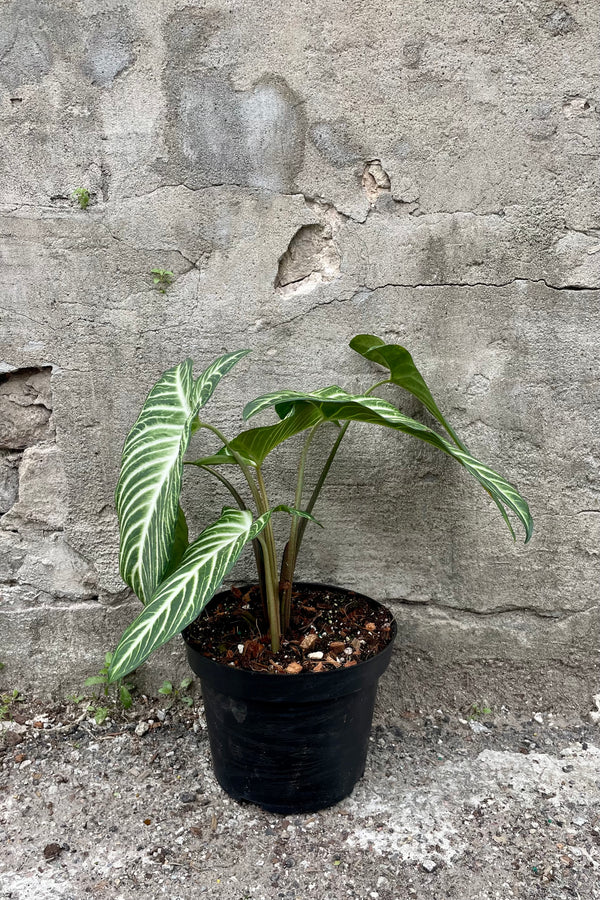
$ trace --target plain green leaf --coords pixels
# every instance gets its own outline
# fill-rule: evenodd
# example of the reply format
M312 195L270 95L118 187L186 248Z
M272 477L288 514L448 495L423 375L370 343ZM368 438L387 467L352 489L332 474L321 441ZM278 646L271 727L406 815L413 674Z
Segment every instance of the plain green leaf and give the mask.
M275 407L284 410L304 403L316 406L326 419L336 420L357 421L388 427L408 434L418 439L433 445L455 459L482 484L485 489L501 508L508 507L521 521L525 530L525 540L529 541L533 528L533 523L527 503L515 488L497 473L423 424L403 414L388 402L374 396L351 395L335 385L312 393L289 391L274 392L258 398L246 406L243 414L247 418L269 407ZM508 523L505 510L503 514Z
M467 453L467 448L458 437L439 409L423 377L415 364L410 352L404 347L394 344L386 344L379 338L373 335L359 334L350 341L350 347L365 358L381 365L389 370L391 382L403 388L420 400L437 421L441 424L459 447Z
M119 696L120 702L123 708L127 709L131 708L133 702L131 694L127 687L125 685L121 685L119 691Z
M189 537L187 521L184 513L181 507L179 507L177 520L175 528L173 544L170 559L164 574L163 578L167 577L177 569L186 550L189 545Z
M103 724L108 716L109 712L109 708L105 707L99 707L95 709L95 714L94 716L96 724L101 725Z
M388 369L390 373L389 381L405 389L422 402L426 408L443 427L460 449L469 454L469 450L440 411L425 381L408 350L400 345L386 343L374 335L359 334L350 341L350 347L365 358L381 365ZM484 485L484 487L499 509L514 539L515 534L502 502Z
M324 419L317 408L304 404L297 410L293 408L284 419L274 425L255 428L243 431L229 442L231 448L242 457L245 462L253 466L261 466L268 454L280 444L289 438L312 427ZM228 448L224 448L208 457L197 460L190 464L201 465L235 464L236 460Z

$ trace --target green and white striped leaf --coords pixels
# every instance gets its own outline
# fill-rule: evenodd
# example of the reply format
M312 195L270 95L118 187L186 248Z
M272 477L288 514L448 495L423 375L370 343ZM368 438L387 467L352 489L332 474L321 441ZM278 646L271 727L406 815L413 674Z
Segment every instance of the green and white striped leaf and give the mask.
M524 527L526 542L531 538L533 523L527 503L516 489L500 475L423 424L403 414L392 405L382 399L370 396L350 395L337 386L332 386L312 393L289 391L274 392L258 398L246 406L244 414L246 419L266 408L274 406L280 414L293 407L297 408L304 403L316 406L327 420L354 420L389 427L405 433L431 444L455 459L480 482L493 499L516 514Z
M335 385L310 393L282 390L263 395L248 403L243 410L243 418L247 420L265 409L274 407L281 420L285 419L296 405L307 401L319 409L322 403L329 402L339 403L341 397L351 397L339 387ZM323 418L328 420L335 421L335 417L323 412Z
M200 407L207 402L218 382L248 351L240 351L219 357L195 382L192 376L192 362L189 358L174 368L164 373L150 392L137 420L126 439L115 497L121 537L120 556L120 570L122 578L134 591L143 603L147 602L164 576L171 558L178 515L184 455L188 446L193 424Z
M257 538L274 513L281 511L308 519L320 525L310 514L285 505L280 505L266 512L253 522L250 511L225 507L218 521L207 527L185 552L178 568L163 581L135 621L126 629L112 657L109 669L109 683L124 677L145 661L152 652L182 630L199 615L208 603L241 554L245 544Z
M225 375L243 358L251 352L249 349L246 349L225 354L218 358L202 372L195 382L192 401L192 405L198 409L203 408L211 397L221 378Z
M157 648L166 642L196 618L212 597L219 586L236 562L250 536L253 523L251 512L225 507L218 521L207 527L187 549L177 570L167 577L158 587L138 617L125 631L113 655L109 673L109 682L120 679L135 669Z

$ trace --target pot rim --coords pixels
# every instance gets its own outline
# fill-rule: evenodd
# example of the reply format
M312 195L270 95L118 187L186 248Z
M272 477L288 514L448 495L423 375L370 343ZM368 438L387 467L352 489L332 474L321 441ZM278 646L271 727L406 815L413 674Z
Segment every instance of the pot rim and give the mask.
M357 596L385 609L391 616L391 637L385 647L369 659L360 662L355 666L316 673L311 671L294 674L252 670L237 668L203 655L186 637L184 629L182 636L186 645L188 660L192 669L201 679L211 683L214 688L234 696L246 697L258 688L264 700L283 701L294 695L297 701L317 701L323 696L339 696L361 690L366 681L377 680L388 667L397 633L397 622L389 608L364 594L350 589L314 582L294 582L294 584L323 588ZM228 589L215 594L215 598L230 593Z

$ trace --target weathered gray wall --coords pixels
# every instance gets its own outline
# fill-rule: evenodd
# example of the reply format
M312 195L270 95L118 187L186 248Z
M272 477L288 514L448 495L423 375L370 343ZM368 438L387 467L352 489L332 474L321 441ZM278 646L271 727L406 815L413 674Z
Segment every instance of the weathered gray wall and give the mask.
M529 546L513 545L495 508L458 465L410 439L352 426L319 512L328 530L309 539L299 575L350 586L395 601L402 634L388 696L400 686L406 701L482 698L586 705L597 648L600 460L597 383L600 332L599 93L596 58L600 11L596 0L453 0L265 2L49 2L18 0L0 3L1 232L0 551L2 660L10 683L41 694L81 685L136 609L119 579L113 493L122 442L152 381L166 368L190 354L200 369L222 351L251 346L253 353L222 385L209 410L231 435L240 425L241 402L281 385L314 388L337 382L351 389L372 384L372 368L346 348L351 335L365 330L408 345L445 411L474 452L516 483L530 501L538 530ZM197 524L209 521L226 498L192 475L185 502ZM176 643L147 667L146 678L171 676L182 662ZM291 451L283 450L271 465L283 474L282 501L291 498ZM148 273L155 266L173 269L177 279L163 296ZM86 212L69 197L82 185L93 193Z

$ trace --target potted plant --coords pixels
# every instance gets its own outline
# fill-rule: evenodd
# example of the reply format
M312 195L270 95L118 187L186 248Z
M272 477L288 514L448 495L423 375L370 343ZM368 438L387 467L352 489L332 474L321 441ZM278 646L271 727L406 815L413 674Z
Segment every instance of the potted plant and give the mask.
M141 613L125 631L113 655L109 672L110 681L121 679L140 665L155 649L183 630L191 666L201 679L214 766L218 780L231 795L279 812L310 811L333 804L348 794L363 771L378 679L388 665L397 626L388 610L360 594L326 586L294 583L294 573L304 534L341 441L353 420L394 429L430 444L454 458L484 487L500 510L514 538L508 511L521 521L528 541L533 528L528 506L516 489L498 474L474 458L441 413L408 350L370 335L356 335L350 348L386 370L385 377L357 396L335 386L312 392L284 390L260 396L244 407L244 419L274 408L276 423L248 429L230 439L200 414L219 382L249 351L224 354L194 380L190 358L165 373L153 387L125 443L116 495L120 532L120 574L144 604ZM191 542L180 498L186 452L193 432L210 431L220 442L216 451L188 464L211 475L230 492L237 505L224 507L220 517ZM263 462L277 446L301 432L306 434L299 457L294 504L271 504L263 478ZM245 591L233 589L214 598L208 610L202 613L248 543L253 545L257 567L257 585ZM418 399L444 431L445 435L406 415L373 392L387 383L399 386ZM338 430L330 452L313 477L314 489L305 501L305 477L315 433L329 422ZM290 516L289 538L279 561L277 557L272 517L277 512ZM246 495L229 478L233 466L242 475Z

